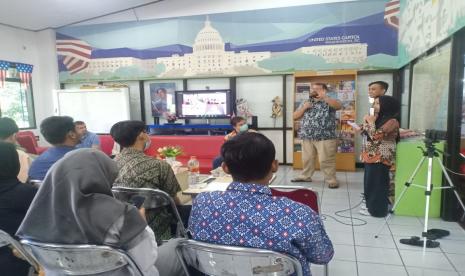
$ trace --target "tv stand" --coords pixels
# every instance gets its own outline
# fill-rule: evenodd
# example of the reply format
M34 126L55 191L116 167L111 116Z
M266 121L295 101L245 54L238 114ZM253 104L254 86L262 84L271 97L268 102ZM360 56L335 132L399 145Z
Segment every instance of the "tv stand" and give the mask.
M225 135L232 130L232 125L222 125L200 124L174 124L154 125L148 125L147 128L150 134L157 135Z

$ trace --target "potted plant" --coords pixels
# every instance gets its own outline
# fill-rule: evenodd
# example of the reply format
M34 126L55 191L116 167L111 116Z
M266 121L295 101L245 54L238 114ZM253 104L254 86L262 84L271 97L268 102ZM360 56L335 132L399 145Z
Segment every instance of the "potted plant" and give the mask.
M175 160L176 162L176 157L182 154L182 148L179 146L166 146L164 147L158 148L157 152L159 153L160 157L165 158L165 161L169 163L171 165Z

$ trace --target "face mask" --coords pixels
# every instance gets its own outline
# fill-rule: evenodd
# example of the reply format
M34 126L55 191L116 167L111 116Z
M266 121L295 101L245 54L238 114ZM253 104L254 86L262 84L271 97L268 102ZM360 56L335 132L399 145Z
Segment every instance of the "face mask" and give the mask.
M145 142L144 147L144 151L148 150L151 144L151 139L149 139Z
M245 124L241 126L239 130L240 133L248 131L248 124Z

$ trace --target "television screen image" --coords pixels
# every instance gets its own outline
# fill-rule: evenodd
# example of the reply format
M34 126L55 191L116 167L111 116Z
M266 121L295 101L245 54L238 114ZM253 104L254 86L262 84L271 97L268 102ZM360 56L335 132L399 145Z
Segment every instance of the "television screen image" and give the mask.
M210 118L223 118L231 116L231 109L230 104L231 102L229 90L224 90L218 91L176 91L176 102L177 116L183 118L201 118L205 117Z

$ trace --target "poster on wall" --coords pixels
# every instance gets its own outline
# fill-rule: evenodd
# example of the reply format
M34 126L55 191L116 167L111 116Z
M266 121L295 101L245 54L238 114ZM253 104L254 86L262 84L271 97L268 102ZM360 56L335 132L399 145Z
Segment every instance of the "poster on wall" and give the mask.
M150 94L152 115L155 117L162 117L175 112L175 104L174 93L176 89L175 83L151 83L149 87L150 87Z
M330 84L331 87L334 87L334 92L336 92L338 100L341 102L342 106L341 110L337 111L336 116L338 120L338 132L339 137L338 142L338 152L343 153L353 153L355 150L355 134L353 128L349 124L349 122L354 122L356 117L355 100L355 81L349 80L342 80L338 83Z
M371 70L397 68L398 62L397 54L398 26L392 23L396 21L398 11L392 11L388 0L363 1L310 5L224 13L130 22L67 26L57 30L56 39L60 79L63 83L103 80L109 81L143 79L262 75L277 73L286 73L302 70L360 69Z

